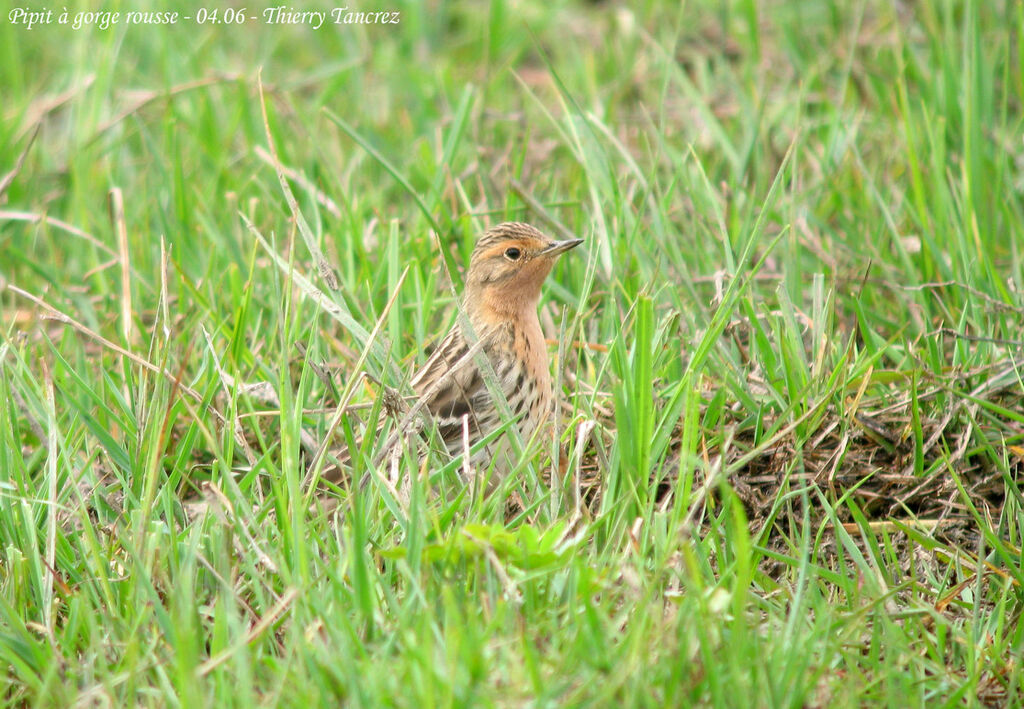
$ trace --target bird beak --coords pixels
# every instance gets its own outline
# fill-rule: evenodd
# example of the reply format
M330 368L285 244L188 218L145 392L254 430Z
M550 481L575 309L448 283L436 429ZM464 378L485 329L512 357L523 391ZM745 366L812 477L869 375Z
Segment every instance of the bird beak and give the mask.
M551 256L555 256L574 248L583 243L584 239L567 239L569 240L556 241L540 252L542 255Z

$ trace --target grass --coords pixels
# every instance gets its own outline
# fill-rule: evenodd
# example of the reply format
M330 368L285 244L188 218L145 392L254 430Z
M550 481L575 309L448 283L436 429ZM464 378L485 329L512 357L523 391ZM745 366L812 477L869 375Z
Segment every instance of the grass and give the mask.
M396 4L398 26L88 27L0 25L0 259L0 696L6 705L488 705L1011 706L1022 702L1022 467L1024 459L1024 210L1020 174L1024 10L1015 2L700 2L619 7L601 3ZM313 449L328 437L362 445L355 467L371 466L380 441L360 433L382 417L384 386L405 393L425 343L450 325L474 236L503 219L522 219L586 238L547 282L542 311L565 400L561 437L571 463L565 481L549 484L542 442L526 442L522 468L488 498L468 493L455 460L409 450L400 462L408 499L377 478L364 490L334 492L335 513L317 505L307 479Z

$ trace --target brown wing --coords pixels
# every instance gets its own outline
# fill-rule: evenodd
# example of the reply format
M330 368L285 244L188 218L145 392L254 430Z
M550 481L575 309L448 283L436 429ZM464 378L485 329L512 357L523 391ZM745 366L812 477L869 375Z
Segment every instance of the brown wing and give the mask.
M490 424L494 415L494 407L489 404L490 396L476 362L472 359L459 363L471 347L457 324L434 351L412 381L412 387L419 396L430 394L429 399L424 402L449 450L455 451L460 448L464 416L468 415L470 438L475 438L479 431ZM430 395L435 383L440 381L442 386ZM489 333L480 336L485 337L494 336Z
M481 431L486 431L498 422L499 416L473 356L462 362L472 347L456 324L412 378L411 385L418 397L430 396L422 404L434 420L449 451L455 456L462 451L463 417L467 415L471 442L475 440ZM483 353L489 354L490 346L512 335L504 329L498 328L480 334ZM343 479L343 470L336 466L327 466L322 476L323 480L336 483ZM348 461L347 450L338 450L335 454L343 464ZM507 369L499 365L498 372L499 377L507 375ZM521 374L516 385L522 386ZM521 406L514 411L520 413ZM361 485L366 483L365 475Z

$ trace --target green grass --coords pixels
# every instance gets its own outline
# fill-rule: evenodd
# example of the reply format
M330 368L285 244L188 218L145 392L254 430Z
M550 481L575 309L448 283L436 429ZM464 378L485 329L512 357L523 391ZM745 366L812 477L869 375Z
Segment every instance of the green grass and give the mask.
M1023 7L1013 2L701 2L669 3L394 4L400 25L295 27L21 27L0 21L0 175L16 170L0 196L0 699L12 706L482 705L947 706L1021 703L1024 388ZM489 499L467 493L456 462L436 452L402 458L408 498L375 479L363 492L336 491L337 512L320 510L307 483L310 450L328 435L363 445L356 467L371 465L380 441L360 435L382 415L380 382L407 395L409 372L424 360L423 345L454 322L462 269L481 230L509 218L585 237L547 281L542 309L565 398L562 439L571 462L565 482L548 486L543 442L527 442L522 468ZM361 407L338 417L339 402Z

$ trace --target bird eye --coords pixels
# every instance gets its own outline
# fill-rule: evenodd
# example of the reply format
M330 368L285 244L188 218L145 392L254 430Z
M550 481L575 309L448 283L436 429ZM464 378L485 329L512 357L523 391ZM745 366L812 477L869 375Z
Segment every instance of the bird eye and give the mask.
M503 253L507 258L513 261L518 260L521 254L520 249L514 247L510 247Z

